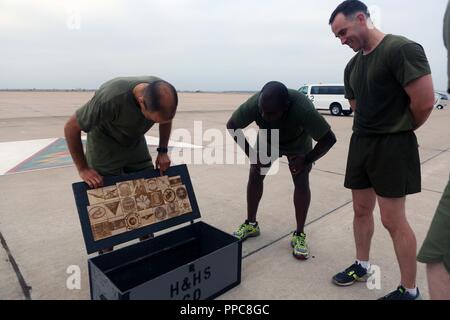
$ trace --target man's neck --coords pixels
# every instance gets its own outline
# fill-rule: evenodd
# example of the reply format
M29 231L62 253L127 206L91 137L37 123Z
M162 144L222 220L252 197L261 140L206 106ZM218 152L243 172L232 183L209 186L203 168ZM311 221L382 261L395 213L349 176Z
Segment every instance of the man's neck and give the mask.
M379 45L382 41L386 35L382 32L375 28L369 30L368 39L367 43L365 45L362 50L363 51L363 55L367 55L374 51Z

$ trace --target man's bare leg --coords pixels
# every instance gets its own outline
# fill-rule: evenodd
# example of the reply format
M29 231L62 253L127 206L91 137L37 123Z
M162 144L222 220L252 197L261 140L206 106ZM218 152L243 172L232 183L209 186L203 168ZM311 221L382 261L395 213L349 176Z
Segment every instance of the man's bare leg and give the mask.
M430 297L433 300L450 300L450 275L445 267L443 263L437 263L435 264L427 264L427 274Z
M304 228L310 204L311 199L311 195L309 183L309 176L310 170L305 170L303 173L293 176L294 186L295 184L294 198L294 202L296 218L297 226L296 232L299 234L304 233Z
M371 242L374 232L374 220L373 213L376 202L376 196L375 191L372 189L356 190L352 190L353 202L354 216L353 227L356 250L356 256L359 261L369 261Z
M251 165L248 182L247 189L247 206L248 222L256 222L256 219L258 207L263 194L263 184L265 177L264 175L261 175L261 169L256 165Z
M388 198L378 197L378 202L380 207L382 223L389 232L393 241L395 251L400 268L401 278L401 284L406 288L412 289L416 287L416 282L417 262L416 264L417 244L415 235L407 220L405 212L405 207L406 197L400 198Z

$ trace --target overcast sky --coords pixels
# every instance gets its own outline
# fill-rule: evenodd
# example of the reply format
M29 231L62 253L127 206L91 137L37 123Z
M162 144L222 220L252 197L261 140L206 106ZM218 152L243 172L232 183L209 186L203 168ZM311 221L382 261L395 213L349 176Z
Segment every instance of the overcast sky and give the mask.
M0 0L0 88L96 88L108 79L118 76L141 75L156 75L172 83L180 90L256 90L269 80L279 80L293 89L310 82L342 82L344 67L354 53L335 38L328 24L329 15L341 1L328 0L131 0ZM430 61L436 89L445 89L447 81L447 55L442 38L442 23L447 0L373 0L365 3L373 9L376 22L384 32L403 35L423 45Z

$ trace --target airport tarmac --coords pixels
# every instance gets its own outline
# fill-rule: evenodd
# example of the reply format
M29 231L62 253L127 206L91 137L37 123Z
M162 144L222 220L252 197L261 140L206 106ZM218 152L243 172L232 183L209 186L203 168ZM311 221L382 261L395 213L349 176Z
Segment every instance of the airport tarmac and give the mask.
M89 282L87 270L87 256L72 191L71 184L80 180L74 166L67 162L67 152L63 150L63 127L68 118L92 96L93 92L0 92L0 250L0 299L89 299ZM286 160L281 159L279 173L267 178L258 216L262 235L243 243L242 283L217 299L249 300L262 299L310 300L375 299L395 289L400 280L392 242L388 233L381 224L378 206L375 213L376 229L372 244L371 262L379 267L381 279L379 288L369 288L362 282L346 288L335 287L331 282L331 276L355 262L352 223L353 212L350 191L343 187L344 176L353 117L336 117L323 113L339 140L334 148L314 166L311 176L312 199L306 229L312 257L307 261L298 261L292 257L290 245L291 234L295 227L293 200L293 186ZM422 164L422 193L407 197L407 214L420 247L426 235L436 208L449 177L450 159L450 110L434 110L428 122L417 132ZM202 216L202 220L230 234L246 219L246 188L249 165L215 164L188 164L193 185ZM186 129L194 137L199 120L203 130L217 129L225 135L225 124L233 111L251 95L241 93L179 93L180 103L173 129ZM182 141L185 145L174 146L182 140L174 139L172 153L183 154L201 147L203 154L234 149L234 143L226 140L210 142L206 139ZM67 289L68 270L69 266L79 266L81 273L81 288ZM418 264L417 282L424 299L429 298L424 264ZM46 158L42 152L49 149L57 140L61 147ZM154 142L159 133L156 126L148 132L149 140ZM149 143L150 151L155 160L156 150L154 143ZM32 163L24 163L38 154L42 157Z

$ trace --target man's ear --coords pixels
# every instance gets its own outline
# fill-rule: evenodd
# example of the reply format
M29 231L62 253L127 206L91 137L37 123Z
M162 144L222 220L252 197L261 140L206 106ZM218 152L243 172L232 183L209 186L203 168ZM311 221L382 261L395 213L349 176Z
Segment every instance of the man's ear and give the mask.
M140 107L142 111L146 110L144 98L141 96L142 97L138 97L137 100Z
M356 15L356 18L359 24L364 25L367 23L367 18L365 14L361 12Z

